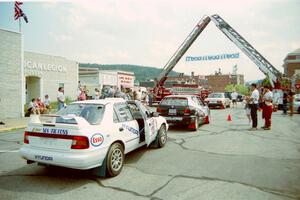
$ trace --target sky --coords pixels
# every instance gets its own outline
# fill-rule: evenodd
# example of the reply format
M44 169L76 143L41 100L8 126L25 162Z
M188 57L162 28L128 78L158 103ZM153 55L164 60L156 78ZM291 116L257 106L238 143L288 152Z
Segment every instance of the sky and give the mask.
M279 70L283 71L282 64L286 55L300 47L300 0L249 0L237 1L231 0L225 1L217 0L115 0L81 1L24 1L22 8L30 23L21 22L24 36L24 50L61 56L84 63L115 64L134 64L162 68L198 22L205 15L218 14L238 32L271 63ZM211 22L186 53L175 67L175 71L191 74L192 70L196 74L206 75L213 74L219 67L223 73L231 73L234 65L238 66L238 73L244 74L246 80L255 80L264 78L264 75L252 61L244 54ZM19 22L14 20L14 2L4 2L0 2L0 29L19 31ZM208 61L186 62L186 56L200 56L224 54L229 53L239 53L241 58L215 61Z

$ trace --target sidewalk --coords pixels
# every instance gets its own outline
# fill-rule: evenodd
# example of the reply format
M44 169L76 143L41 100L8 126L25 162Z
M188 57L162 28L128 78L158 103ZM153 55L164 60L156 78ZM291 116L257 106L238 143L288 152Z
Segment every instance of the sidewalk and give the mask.
M24 128L26 127L28 122L30 118L29 117L23 118L15 118L7 119L3 119L3 123L4 121L5 125L0 125L0 132L9 131L15 129L19 129Z

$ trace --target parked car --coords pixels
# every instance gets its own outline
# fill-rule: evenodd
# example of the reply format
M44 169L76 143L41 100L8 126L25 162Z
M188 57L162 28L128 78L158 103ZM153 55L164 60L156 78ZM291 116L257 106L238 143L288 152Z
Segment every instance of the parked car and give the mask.
M209 123L209 114L210 116L209 108L202 103L200 103L201 99L195 95L171 95L166 97L162 100L157 108L157 112L166 119L168 123L175 124L186 125L191 130L196 131L201 124Z
M294 105L293 103L294 108L294 112L296 112L300 114L300 94L296 94L294 97Z
M205 99L205 101L208 105L210 107L218 107L224 109L227 107L230 107L231 101L228 97L225 96L225 93L212 93L208 96L209 97Z
M45 165L51 165L83 170L95 168L98 175L116 176L121 172L124 162L124 155L142 146L152 144L158 147L162 147L166 144L168 125L165 119L155 112L151 112L143 105L138 101L126 101L120 98L106 98L106 99L75 102L60 111L55 115L36 115L32 116L24 134L24 144L20 150L20 155L30 163L36 162Z

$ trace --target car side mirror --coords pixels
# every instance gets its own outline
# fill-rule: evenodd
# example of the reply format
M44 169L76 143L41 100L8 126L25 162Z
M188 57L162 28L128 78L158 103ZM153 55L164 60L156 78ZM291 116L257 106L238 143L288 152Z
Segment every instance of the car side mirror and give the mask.
M151 117L159 117L159 113L157 112L152 112L151 115Z

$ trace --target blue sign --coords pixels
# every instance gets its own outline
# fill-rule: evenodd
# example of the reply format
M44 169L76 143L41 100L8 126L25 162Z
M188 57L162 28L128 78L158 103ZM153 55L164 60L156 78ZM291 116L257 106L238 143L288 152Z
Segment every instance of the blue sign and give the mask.
M212 61L216 60L233 59L238 59L240 57L239 53L234 53L230 54L221 54L215 55L199 56L187 56L186 58L186 62L201 61Z

